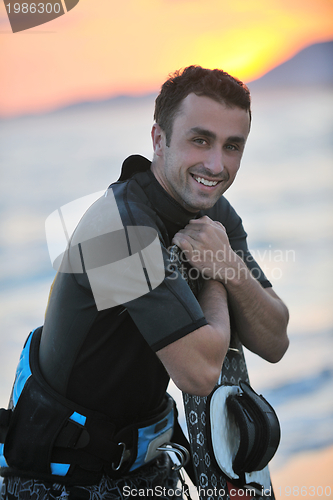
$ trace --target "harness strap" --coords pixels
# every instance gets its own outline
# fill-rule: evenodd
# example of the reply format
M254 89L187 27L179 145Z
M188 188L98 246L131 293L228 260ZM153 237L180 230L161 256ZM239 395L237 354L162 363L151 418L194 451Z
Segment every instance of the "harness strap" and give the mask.
M194 486L197 486L196 478L195 473L191 449L189 442L185 436L179 423L178 419L175 419L175 424L173 437L173 441L185 447L188 451L190 456L190 460L188 462L184 467Z
M68 421L59 433L53 445L57 447L67 448L71 448L75 449L84 448L89 442L90 438L89 434L86 429L73 422Z
M5 409L1 408L3 409L0 409L0 443L4 443L8 430L12 414L12 410Z

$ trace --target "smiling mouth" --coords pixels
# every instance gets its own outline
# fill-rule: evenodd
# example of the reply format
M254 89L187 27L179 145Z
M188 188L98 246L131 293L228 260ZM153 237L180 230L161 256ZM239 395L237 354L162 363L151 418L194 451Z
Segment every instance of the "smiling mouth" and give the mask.
M222 181L210 181L204 178L197 176L196 176L193 174L191 174L195 181L199 183L209 187L213 187L217 185L217 184Z

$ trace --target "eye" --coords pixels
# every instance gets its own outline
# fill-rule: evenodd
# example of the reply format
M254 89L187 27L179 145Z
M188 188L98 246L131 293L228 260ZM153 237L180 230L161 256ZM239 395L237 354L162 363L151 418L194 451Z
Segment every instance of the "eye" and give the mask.
M226 149L230 151L238 151L239 149L239 145L231 144L227 144L225 145L225 149Z
M202 138L195 138L194 137L193 142L199 145L207 145L208 143L206 139Z

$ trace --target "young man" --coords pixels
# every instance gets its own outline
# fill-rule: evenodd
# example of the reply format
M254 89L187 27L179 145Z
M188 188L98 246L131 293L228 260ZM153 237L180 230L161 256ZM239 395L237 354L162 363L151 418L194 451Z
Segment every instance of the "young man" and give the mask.
M23 495L39 498L81 498L112 499L143 495L157 487L165 488L158 498L180 497L176 489L177 477L167 456L156 449L171 438L175 413L165 391L170 377L182 391L201 396L208 395L216 384L230 340L230 319L243 344L270 362L277 362L287 349L287 308L272 290L271 285L249 253L241 220L222 195L235 179L250 128L250 97L246 86L222 71L192 66L172 76L164 85L156 101L155 121L152 131L154 154L152 162L135 155L124 162L120 179L85 214L74 233L53 285L44 326L30 335L22 355L12 397L12 410L4 414L9 423L3 433L3 499L13 499ZM200 291L193 293L177 267L170 262L169 248L174 244L178 246L200 278Z

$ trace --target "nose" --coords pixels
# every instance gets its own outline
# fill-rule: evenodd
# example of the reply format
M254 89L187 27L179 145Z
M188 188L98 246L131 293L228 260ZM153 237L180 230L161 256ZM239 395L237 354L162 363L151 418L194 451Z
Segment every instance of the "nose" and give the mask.
M214 148L214 149L210 151L210 154L205 166L210 171L212 175L217 175L223 172L224 168L224 161L223 152L218 148Z

